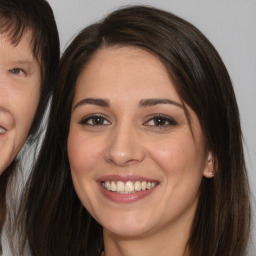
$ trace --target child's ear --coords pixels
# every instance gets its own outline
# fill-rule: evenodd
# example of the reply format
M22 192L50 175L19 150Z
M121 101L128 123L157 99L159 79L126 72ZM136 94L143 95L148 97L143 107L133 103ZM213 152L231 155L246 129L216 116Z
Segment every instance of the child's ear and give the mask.
M214 160L212 156L212 154L213 153L209 152L207 157L206 159L205 166L203 174L203 176L207 178L211 178L214 177Z

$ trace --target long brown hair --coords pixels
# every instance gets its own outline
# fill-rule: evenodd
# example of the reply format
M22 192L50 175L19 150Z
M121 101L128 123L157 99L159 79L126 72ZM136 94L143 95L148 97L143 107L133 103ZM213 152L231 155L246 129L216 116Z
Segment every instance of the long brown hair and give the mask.
M243 152L241 129L238 109L231 81L225 66L214 47L199 30L186 21L170 13L150 7L135 6L118 10L112 13L100 22L86 28L80 32L63 54L58 77L57 86L54 91L48 128L41 150L40 154L28 183L28 190L24 193L25 207L24 217L25 225L25 236L30 246L32 255L73 255L81 255L98 256L103 248L102 228L83 207L76 194L73 187L67 153L67 141L72 103L77 79L81 71L99 48L115 45L120 46L132 46L142 48L157 56L165 66L182 100L193 109L199 118L205 138L205 148L212 153L214 159L215 177L211 179L203 178L201 183L199 201L190 236L188 247L191 256L241 256L245 254L250 227L250 213L249 190Z
M60 55L58 31L52 10L48 3L44 0L0 0L0 33L8 36L10 41L14 45L18 45L24 34L29 30L32 32L32 49L35 59L40 63L41 71L41 95L37 110L32 125L30 129L28 143L32 143L38 135L39 127L50 97L55 77ZM8 182L16 169L16 159L3 173L0 177L0 234L6 215L6 193Z

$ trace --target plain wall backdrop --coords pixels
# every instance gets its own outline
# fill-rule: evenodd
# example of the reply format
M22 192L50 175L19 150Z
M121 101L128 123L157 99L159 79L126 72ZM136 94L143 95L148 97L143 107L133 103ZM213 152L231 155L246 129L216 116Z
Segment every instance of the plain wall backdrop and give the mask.
M195 25L198 29L202 31L215 47L221 56L227 68L232 79L240 111L241 121L244 137L244 147L250 183L253 197L256 197L256 116L255 112L256 108L256 17L256 0L140 0L138 1L120 0L48 0L55 14L60 36L62 52L68 44L82 28L102 18L108 13L122 6L133 4L141 4L154 6L171 12L185 19ZM11 255L6 244L3 255L7 256ZM256 246L256 228L254 228L254 234L252 239ZM256 223L255 219L254 227Z
M61 46L62 52L80 30L86 26L102 18L108 13L122 6L128 5L141 4L154 6L173 13L185 19L195 25L198 29L202 31L215 47L221 56L228 70L232 80L240 111L241 121L244 138L244 148L249 177L253 198L256 196L256 101L256 8L256 0L139 0L135 1L123 0L48 0L54 12L60 34ZM4 241L4 250L3 255L10 256L8 245ZM255 217L253 241L256 246L256 220ZM255 209L255 202L253 202L254 207Z

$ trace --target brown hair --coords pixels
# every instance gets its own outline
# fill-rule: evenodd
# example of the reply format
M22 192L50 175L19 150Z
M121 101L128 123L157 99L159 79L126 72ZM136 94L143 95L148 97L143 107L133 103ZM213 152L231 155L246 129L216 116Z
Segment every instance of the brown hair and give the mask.
M98 49L114 45L138 47L148 51L158 57L165 66L179 94L185 103L193 109L199 118L205 138L205 148L212 153L215 165L215 177L211 179L203 178L200 188L200 197L189 240L188 247L191 256L241 256L245 254L250 227L250 213L249 190L243 152L242 139L238 108L230 78L224 64L214 47L199 30L186 21L170 13L150 7L135 6L118 10L110 14L100 22L86 28L80 32L63 54L58 77L57 86L54 91L48 129L41 150L39 157L29 181L28 189L25 194L25 227L26 237L31 248L32 255L83 255L98 256L103 248L102 228L83 207L74 190L72 182L66 148L72 104L77 78L82 70Z
M18 45L24 34L29 30L32 32L32 50L35 57L40 64L41 68L41 95L36 114L30 129L29 140L31 143L36 136L51 93L57 68L59 61L59 56L60 54L58 33L56 24L52 10L48 3L44 0L0 0L0 32L1 34L5 33L9 38L13 45ZM6 192L8 181L16 169L14 161L4 172L0 177L0 234L6 215Z

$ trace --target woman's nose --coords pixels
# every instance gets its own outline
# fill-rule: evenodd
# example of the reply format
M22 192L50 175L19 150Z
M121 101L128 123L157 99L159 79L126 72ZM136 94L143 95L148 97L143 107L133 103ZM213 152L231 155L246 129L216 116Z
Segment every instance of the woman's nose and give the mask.
M107 161L119 166L125 166L141 162L145 158L145 154L138 131L136 131L136 128L125 126L121 126L112 131L109 142L106 152L105 156Z

